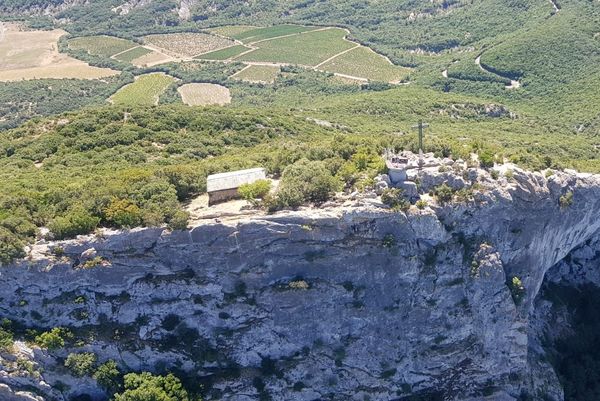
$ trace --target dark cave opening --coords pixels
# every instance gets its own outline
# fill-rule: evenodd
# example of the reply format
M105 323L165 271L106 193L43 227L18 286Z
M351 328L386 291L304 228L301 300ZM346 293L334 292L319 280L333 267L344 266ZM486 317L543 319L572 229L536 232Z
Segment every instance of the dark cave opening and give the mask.
M561 331L560 335L546 335L542 342L547 353L548 359L555 371L564 390L565 401L581 401L600 400L600 287L589 283L581 284L576 286L553 282L546 282L540 294L544 299L551 302L554 311L567 318L568 322L568 328Z

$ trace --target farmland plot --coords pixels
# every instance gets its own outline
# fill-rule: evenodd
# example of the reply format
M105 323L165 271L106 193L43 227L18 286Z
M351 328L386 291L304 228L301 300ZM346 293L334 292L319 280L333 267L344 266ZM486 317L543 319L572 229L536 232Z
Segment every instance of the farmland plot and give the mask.
M219 35L229 37L234 37L248 31L259 28L258 27L249 25L228 25L226 26L222 26L208 29L210 32Z
M93 36L73 38L68 41L69 48L76 50L83 50L93 55L105 57L110 57L116 54L121 53L138 46L135 42L128 40L110 36L98 35L100 36Z
M108 100L113 104L136 105L153 105L158 104L160 95L176 80L174 78L163 73L153 73L139 76L134 83L124 86Z
M346 31L338 28L329 28L331 29L318 30L281 38L277 38L255 44L259 48L236 59L236 60L252 62L265 62L302 65L307 66L315 66L333 56L351 48L356 46L356 44L345 40Z
M121 53L114 56L114 58L118 60L123 62L132 63L133 61L150 53L153 51L140 46L134 48Z
M206 53L195 57L196 59L213 60L228 60L234 58L247 51L252 50L246 46L240 45L235 45L230 47L219 50L212 52Z
M231 103L231 97L229 89L220 85L205 83L192 83L181 86L177 89L184 103L191 106L218 105L223 105Z
M149 35L144 37L144 42L157 47L164 51L165 53L179 57L193 57L205 53L231 46L235 44L233 40L213 35L198 33L176 33L172 34L167 34Z
M0 45L0 81L17 81L25 79L64 78L95 79L115 75L119 72L108 69L93 67L84 62L58 52L57 40L67 32L61 30L43 31L22 31L18 29L9 27L4 33Z
M250 65L239 72L233 75L231 78L237 79L249 82L264 83L273 83L277 77L280 71L280 67L274 66Z
M306 32L317 29L317 27L310 27L298 25L278 25L270 27L265 27L247 30L230 36L244 43L252 43L264 40L278 37Z
M324 64L319 66L318 69L329 72L337 73L353 77L359 77L374 81L393 82L398 82L405 78L411 70L409 69L394 65L389 60L368 48L360 46L336 57Z

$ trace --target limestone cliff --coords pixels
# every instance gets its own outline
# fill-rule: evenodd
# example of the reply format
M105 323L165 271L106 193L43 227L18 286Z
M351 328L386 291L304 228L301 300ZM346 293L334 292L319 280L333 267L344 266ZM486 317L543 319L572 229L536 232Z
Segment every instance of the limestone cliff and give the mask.
M563 399L562 390L551 365L545 362L538 338L543 321L529 319L536 310L536 297L548 270L562 261L572 250L590 243L600 227L600 177L572 172L530 173L511 166L499 166L497 175L475 167L463 170L447 161L448 168L424 167L415 178L423 195L444 182L457 190L453 201L441 205L432 200L422 210L412 206L407 212L389 210L376 199L361 199L327 207L206 222L187 231L172 232L159 228L107 233L59 243L40 242L31 248L30 257L0 271L0 315L29 328L69 327L82 341L78 347L50 352L18 343L22 353L44 369L40 376L23 378L9 369L5 359L0 389L14 398L39 396L46 400L64 400L83 393L100 400L105 396L91 378L73 378L61 366L61 359L74 350L95 352L101 361L114 358L124 370L176 371L204 383L206 400L472 400Z

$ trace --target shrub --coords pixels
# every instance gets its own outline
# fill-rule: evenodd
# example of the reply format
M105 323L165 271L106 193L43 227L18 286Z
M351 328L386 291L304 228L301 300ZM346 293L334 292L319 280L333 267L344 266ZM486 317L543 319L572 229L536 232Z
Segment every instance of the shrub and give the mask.
M0 226L0 265L11 263L14 259L21 258L25 256L24 247L25 243L8 230Z
M569 191L563 195L559 198L559 204L561 208L566 208L572 205L573 203L573 192Z
M69 211L66 215L56 218L49 224L49 228L56 239L63 239L76 236L77 235L90 233L98 226L100 219L92 215L87 211L80 207L78 207Z
M516 304L519 304L522 300L525 294L525 289L520 278L516 276L515 275L509 283L509 286L513 299Z
M121 386L120 379L121 374L115 361L110 360L99 366L93 376L93 377L101 387L110 392L114 392L120 389Z
M131 373L124 376L124 391L119 394L115 394L114 401L189 401L189 397L187 392L183 387L179 379L171 374L164 376L155 376L148 372L144 372L139 374L135 373Z
M480 166L484 168L490 168L494 166L494 153L489 150L482 150L484 151L480 151L478 155L479 157Z
M491 169L490 174L492 178L492 179L497 180L499 177L499 172L496 170L492 170Z
M428 205L427 201L423 199L419 199L415 204L417 208L421 210L425 209Z
M263 199L270 192L271 188L271 182L268 180L257 180L256 182L241 185L238 189L238 192L241 197L247 201L255 205L257 199Z
M118 199L114 198L111 202L108 207L103 211L107 222L117 227L134 227L139 226L142 222L142 210L132 201L125 199Z
M94 366L96 362L97 358L94 353L89 352L87 353L78 353L80 354L70 353L67 357L64 366L68 368L74 376L80 377L87 376L91 376L94 371Z
M14 341L12 333L8 331L1 328L0 329L0 351L4 351L4 352L8 351L12 348Z
M404 198L402 189L394 188L386 188L382 193L381 197L381 201L385 204L396 210L407 210L410 206L410 202Z
M164 168L157 173L158 176L166 178L169 183L175 187L178 200L183 201L206 190L205 183L206 175L204 171L190 166L169 166Z
M302 159L297 162L289 166L284 170L277 196L277 206L282 207L296 207L306 202L322 203L330 199L340 187L340 182L334 178L323 162L319 161L310 161L306 159Z
M58 327L46 332L42 333L35 337L35 341L40 347L52 350L64 347L65 343L65 339L68 339L72 337L71 332L67 329Z
M81 268L85 269L89 269L100 266L106 261L102 258L103 257L97 256L84 262L81 266Z
M185 211L181 210L177 210L169 220L168 223L168 227L173 230L186 230L188 225L189 213Z
M435 188L433 192L438 201L439 202L443 204L449 202L453 199L454 193L453 189L446 184L444 183Z

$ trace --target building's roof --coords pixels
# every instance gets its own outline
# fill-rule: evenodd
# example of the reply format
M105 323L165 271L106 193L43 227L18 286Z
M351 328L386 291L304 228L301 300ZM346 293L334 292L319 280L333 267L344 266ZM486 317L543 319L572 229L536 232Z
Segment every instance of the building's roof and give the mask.
M251 183L257 180L266 178L265 169L263 168L254 168L252 169L242 170L211 175L207 176L207 192L212 192L237 188L243 184Z

